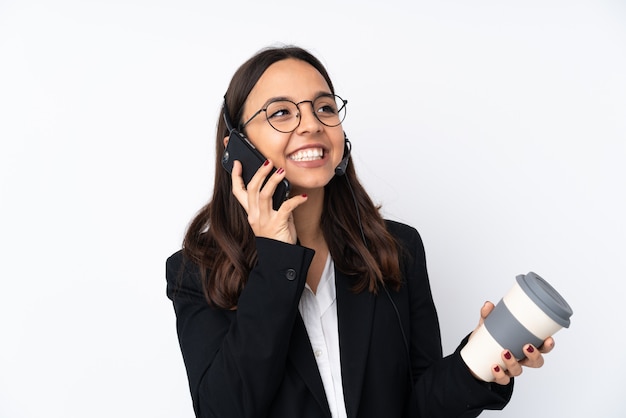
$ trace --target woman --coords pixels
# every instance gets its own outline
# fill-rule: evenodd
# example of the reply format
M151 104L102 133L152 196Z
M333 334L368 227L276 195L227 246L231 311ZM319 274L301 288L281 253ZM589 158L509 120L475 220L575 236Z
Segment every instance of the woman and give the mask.
M544 362L540 351L528 345L526 358L519 363L506 351L502 353L507 370L493 366L494 383L483 382L472 375L457 352L443 359L437 317L430 290L423 247L416 229L383 219L358 180L349 156L350 145L341 126L347 102L335 95L331 80L321 63L307 51L294 47L264 49L238 68L224 98L225 119L231 121L267 159L248 184L244 183L241 163L235 161L231 175L221 167L222 154L230 139L231 129L221 117L217 128L215 181L212 199L191 222L182 249L167 260L167 293L175 307L178 334L197 417L476 417L484 409L501 409L512 394L512 377L520 374L522 365L539 368ZM291 196L275 210L272 199L275 188L286 178L291 185ZM481 311L481 322L494 306L488 302ZM540 349L548 352L554 343L550 337Z

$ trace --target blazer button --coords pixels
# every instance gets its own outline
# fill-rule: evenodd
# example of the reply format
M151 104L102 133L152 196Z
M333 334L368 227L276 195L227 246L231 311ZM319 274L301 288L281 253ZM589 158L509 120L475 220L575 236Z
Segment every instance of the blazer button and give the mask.
M290 281L292 281L296 279L296 275L297 275L295 270L293 269L288 269L285 274L287 279Z

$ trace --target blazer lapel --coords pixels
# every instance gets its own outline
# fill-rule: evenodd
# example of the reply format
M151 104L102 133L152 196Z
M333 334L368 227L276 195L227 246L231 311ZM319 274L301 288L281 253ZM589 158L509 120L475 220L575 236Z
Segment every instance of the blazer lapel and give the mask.
M372 293L365 291L356 294L352 291L353 281L350 277L335 270L337 297L337 307L340 353L344 398L348 417L356 417L360 401L362 385L365 372L367 357L376 298Z
M294 367L298 372L311 392L314 398L325 412L327 417L331 417L331 414L320 374L313 353L303 320L298 312L291 337L289 353L288 355Z

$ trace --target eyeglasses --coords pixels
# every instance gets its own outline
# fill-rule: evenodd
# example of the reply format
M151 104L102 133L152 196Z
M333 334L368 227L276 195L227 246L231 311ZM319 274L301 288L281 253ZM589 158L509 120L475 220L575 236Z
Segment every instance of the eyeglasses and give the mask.
M311 103L314 115L319 122L329 127L337 126L342 123L346 115L346 106L348 102L337 95L329 94L324 94L312 100L304 100L297 103L286 99L277 99L269 102L266 106L255 113L241 126L241 131L257 116L264 111L269 124L276 130L283 133L290 133L297 129L301 121L301 112L300 105L304 103Z

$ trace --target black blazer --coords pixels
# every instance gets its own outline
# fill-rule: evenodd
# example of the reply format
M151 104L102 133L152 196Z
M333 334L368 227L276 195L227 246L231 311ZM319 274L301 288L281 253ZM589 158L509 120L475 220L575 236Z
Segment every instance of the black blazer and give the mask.
M177 331L188 377L196 417L283 417L331 417L322 382L298 305L313 254L311 249L257 237L258 264L252 271L235 311L216 309L209 306L204 297L197 267L183 257L180 250L167 259L167 295L172 300L177 318ZM502 409L511 397L512 387L480 382L473 378L460 357L459 350L442 359L439 325L428 280L423 244L416 230L405 225L388 221L387 226L404 250L401 261L404 284L398 292L381 290L376 296L366 291L356 294L351 290L354 279L336 270L337 307L343 389L348 417L368 418L423 417L475 417L484 409ZM407 346L410 353L410 373Z

